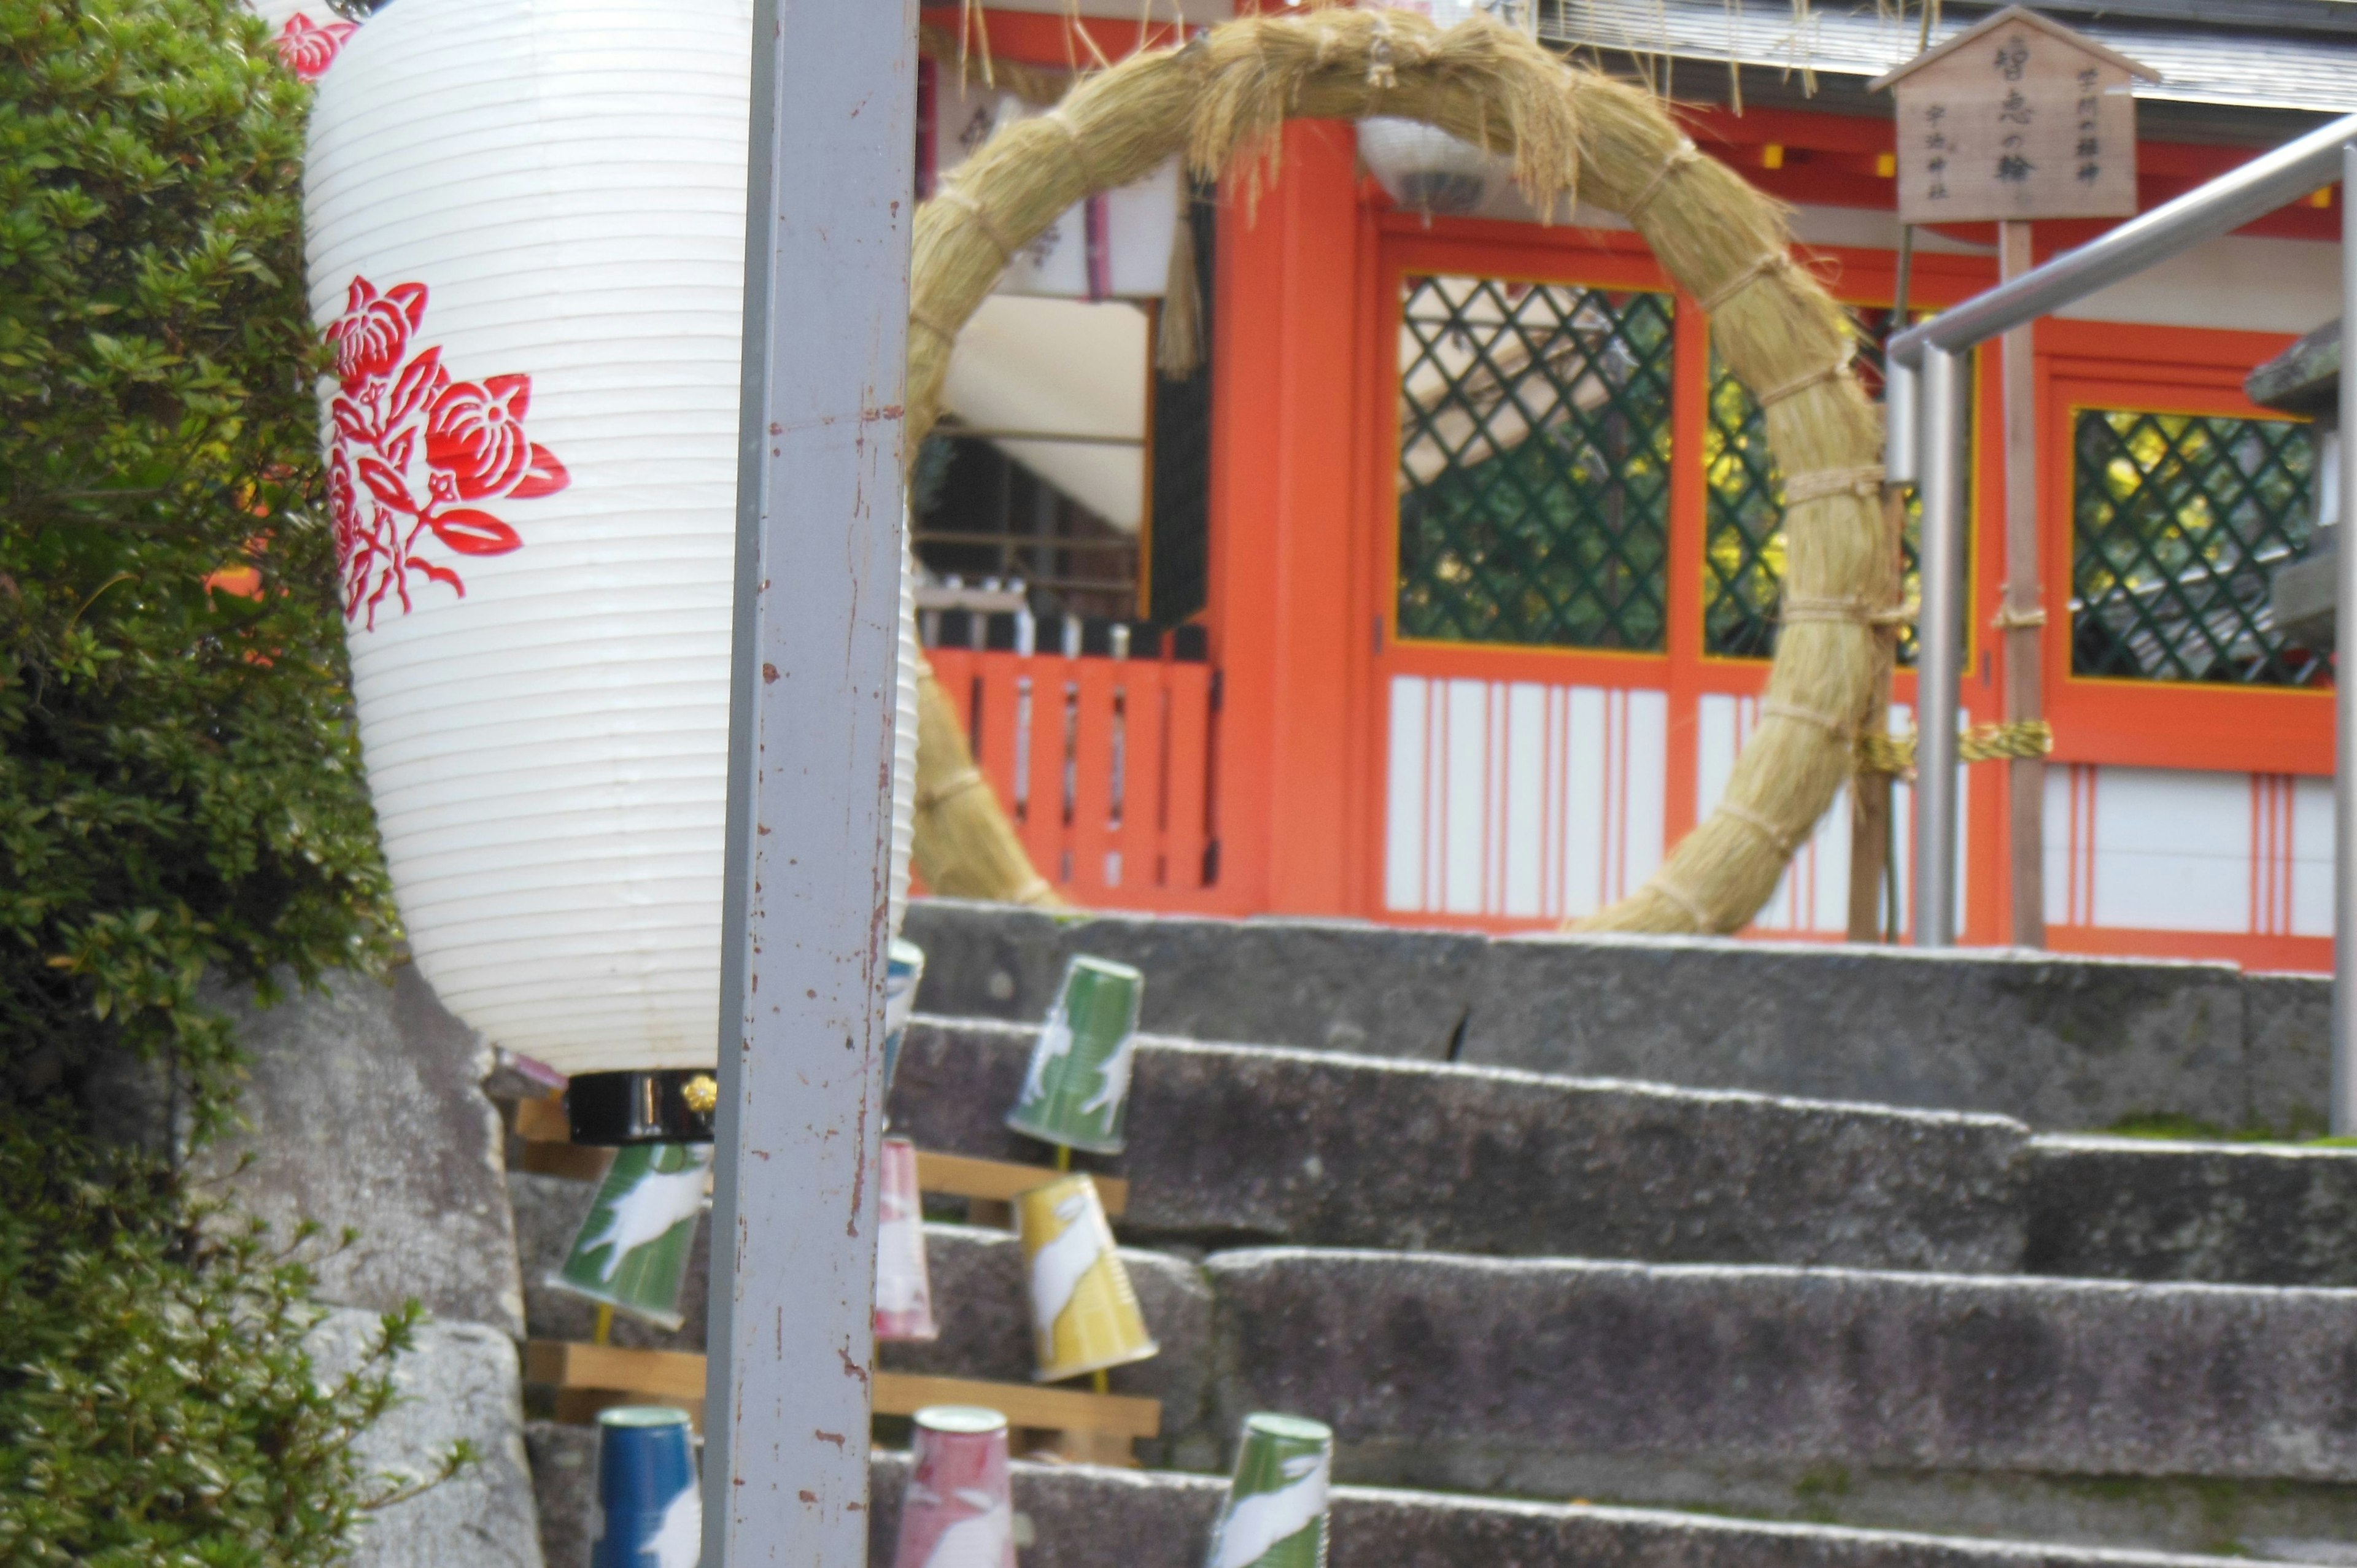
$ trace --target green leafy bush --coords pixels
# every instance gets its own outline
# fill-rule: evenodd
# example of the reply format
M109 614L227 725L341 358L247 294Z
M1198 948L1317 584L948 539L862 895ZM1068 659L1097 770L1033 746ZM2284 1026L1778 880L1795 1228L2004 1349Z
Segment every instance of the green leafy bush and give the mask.
M256 983L370 958L382 918L384 886L349 718L330 528L322 520L314 379L321 360L303 295L298 181L306 90L280 67L238 0L0 0L0 1045L18 1097L72 1081L97 1047L119 1044L177 1059L202 1133L217 1126L227 1101L232 1046L224 1019L198 1001L208 973Z
M390 1363L410 1343L417 1309L386 1316L376 1342L356 1365L322 1382L301 1346L320 1313L307 1303L310 1276L296 1258L307 1237L274 1247L259 1228L198 1207L184 1211L177 1187L154 1165L0 1112L0 1563L29 1568L199 1563L217 1568L325 1563L340 1554L360 1515L404 1494L400 1483L367 1475L352 1443L394 1400ZM445 1461L445 1473L472 1457L458 1448Z
M373 1357L323 1386L303 1347L316 1315L297 1251L190 1199L166 1160L103 1148L83 1134L102 1065L128 1052L167 1068L192 1136L210 1136L234 1114L235 1047L227 1019L202 1001L210 986L269 987L380 957L388 918L383 879L350 722L330 530L323 523L313 383L321 361L302 292L298 181L306 91L278 65L240 0L0 0L0 1561L14 1563L310 1565L334 1561L381 1481L363 1475L351 1443L393 1397L385 1374L414 1316L394 1314Z

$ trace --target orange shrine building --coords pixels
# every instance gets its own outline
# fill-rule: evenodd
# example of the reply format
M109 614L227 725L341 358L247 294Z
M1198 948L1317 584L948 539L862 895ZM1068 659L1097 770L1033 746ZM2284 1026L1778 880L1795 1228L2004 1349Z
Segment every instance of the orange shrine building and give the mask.
M1540 223L1502 176L1473 174L1459 212L1416 211L1386 195L1350 124L1294 123L1258 202L1177 179L1084 202L1024 260L961 338L943 427L917 460L914 507L924 640L1040 871L1076 906L1170 912L1312 915L1504 931L1554 928L1631 892L1715 800L1755 721L1778 625L1781 485L1751 395L1713 360L1706 318L1619 217L1585 206ZM2054 729L2043 825L2048 945L2061 950L2222 959L2266 970L2330 967L2332 739L2330 654L2274 629L2267 583L2311 535L2318 454L2309 426L2246 399L2248 372L2340 312L2337 187L2102 293L2034 329L2044 711ZM1857 313L1868 392L1900 287L1892 108L1865 84L1917 52L1917 16L1793 15L1772 0L1540 0L1539 35L1587 64L1649 80L1680 108L1697 144L1791 206L1796 252ZM2260 0L2221 26L2180 0L2062 0L2040 9L2158 71L2138 92L2137 202L2147 209L2353 105L2357 16L2330 0ZM1126 3L928 11L920 177L936 181L1008 114L1034 112L1068 71L1174 36ZM2002 718L2003 423L1994 345L1975 371L1965 711L1974 724ZM1834 941L1848 925L1847 800L1831 810L1747 935ZM1962 932L1978 945L2010 941L2003 762L1966 774ZM1915 319L1997 282L1993 224L1916 228L1905 305ZM1161 302L1189 261L1207 326L1191 375L1156 370ZM2057 220L2033 230L2040 262L2109 225ZM1902 918L1910 847L1902 785L1894 874ZM1949 4L1934 42L1995 9ZM1189 26L1217 21L1227 5L1186 0Z

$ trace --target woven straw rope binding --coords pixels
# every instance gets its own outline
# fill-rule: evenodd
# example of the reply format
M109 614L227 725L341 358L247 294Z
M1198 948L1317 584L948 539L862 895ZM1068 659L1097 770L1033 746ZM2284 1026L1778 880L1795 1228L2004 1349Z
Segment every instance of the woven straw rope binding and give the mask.
M1134 182L1176 154L1200 177L1225 177L1248 216L1263 178L1276 175L1282 123L1290 118L1353 119L1374 113L1418 119L1513 157L1518 183L1541 212L1575 194L1628 215L1678 286L1709 311L1715 347L1746 384L1762 389L1770 441L1790 478L1786 588L1802 613L1786 617L1757 728L1738 757L1721 804L1676 846L1644 888L1583 923L1597 929L1733 931L1752 918L1852 768L1854 739L1871 698L1876 644L1852 628L1889 623L1888 612L1826 613L1824 606L1865 606L1883 575L1878 415L1846 370L1855 344L1846 316L1792 255L1778 206L1694 147L1649 94L1559 59L1524 35L1480 16L1443 33L1412 12L1325 8L1223 23L1178 49L1142 54L1076 81L1051 125L1037 119L1008 125L957 171L952 193L925 204L917 216L909 386L909 449L912 455L936 418L953 335L998 280L1006 260L1091 190ZM974 765L948 697L927 680L916 853L919 871L935 892L1044 902L1048 896L989 790L953 787Z

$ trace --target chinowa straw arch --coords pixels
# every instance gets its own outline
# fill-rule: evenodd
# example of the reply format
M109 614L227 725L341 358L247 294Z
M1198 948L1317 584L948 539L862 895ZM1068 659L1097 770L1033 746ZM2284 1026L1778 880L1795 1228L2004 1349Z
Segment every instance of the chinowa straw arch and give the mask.
M1638 892L1582 923L1587 929L1665 932L1734 931L1755 914L1846 779L1895 632L1895 565L1883 524L1880 418L1849 371L1854 342L1846 316L1814 278L1792 263L1781 209L1733 172L1697 151L1649 94L1559 59L1526 36L1481 16L1443 32L1411 12L1332 8L1223 23L1178 48L1139 55L1079 82L1054 111L1003 129L916 215L909 383L909 450L932 428L955 336L1014 257L1077 199L1139 179L1177 153L1205 178L1239 167L1250 188L1285 119L1395 115L1426 122L1512 158L1517 180L1542 212L1575 193L1630 219L1670 275L1710 313L1717 350L1764 404L1769 440L1785 472L1788 558L1781 633L1757 731L1740 755L1721 802ZM916 863L935 891L1040 903L1052 897L974 766L949 701L927 678L920 738Z

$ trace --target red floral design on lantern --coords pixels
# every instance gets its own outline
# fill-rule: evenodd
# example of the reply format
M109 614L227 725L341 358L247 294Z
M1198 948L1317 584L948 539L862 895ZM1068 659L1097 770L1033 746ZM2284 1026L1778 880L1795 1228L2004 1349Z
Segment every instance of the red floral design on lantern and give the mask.
M476 381L455 381L442 365L439 346L411 351L426 310L428 291L423 283L404 283L381 291L363 277L353 277L345 312L328 330L339 390L330 405L329 500L345 583L345 615L372 627L378 607L392 596L407 612L412 575L466 592L460 575L420 549L427 535L458 555L496 555L519 549L523 542L511 523L473 502L537 498L565 489L570 477L554 454L531 441L523 430L532 388L529 375L508 373Z
M317 82L333 62L346 39L357 29L357 24L348 21L337 21L321 26L299 12L289 17L274 43L282 63L302 81Z

